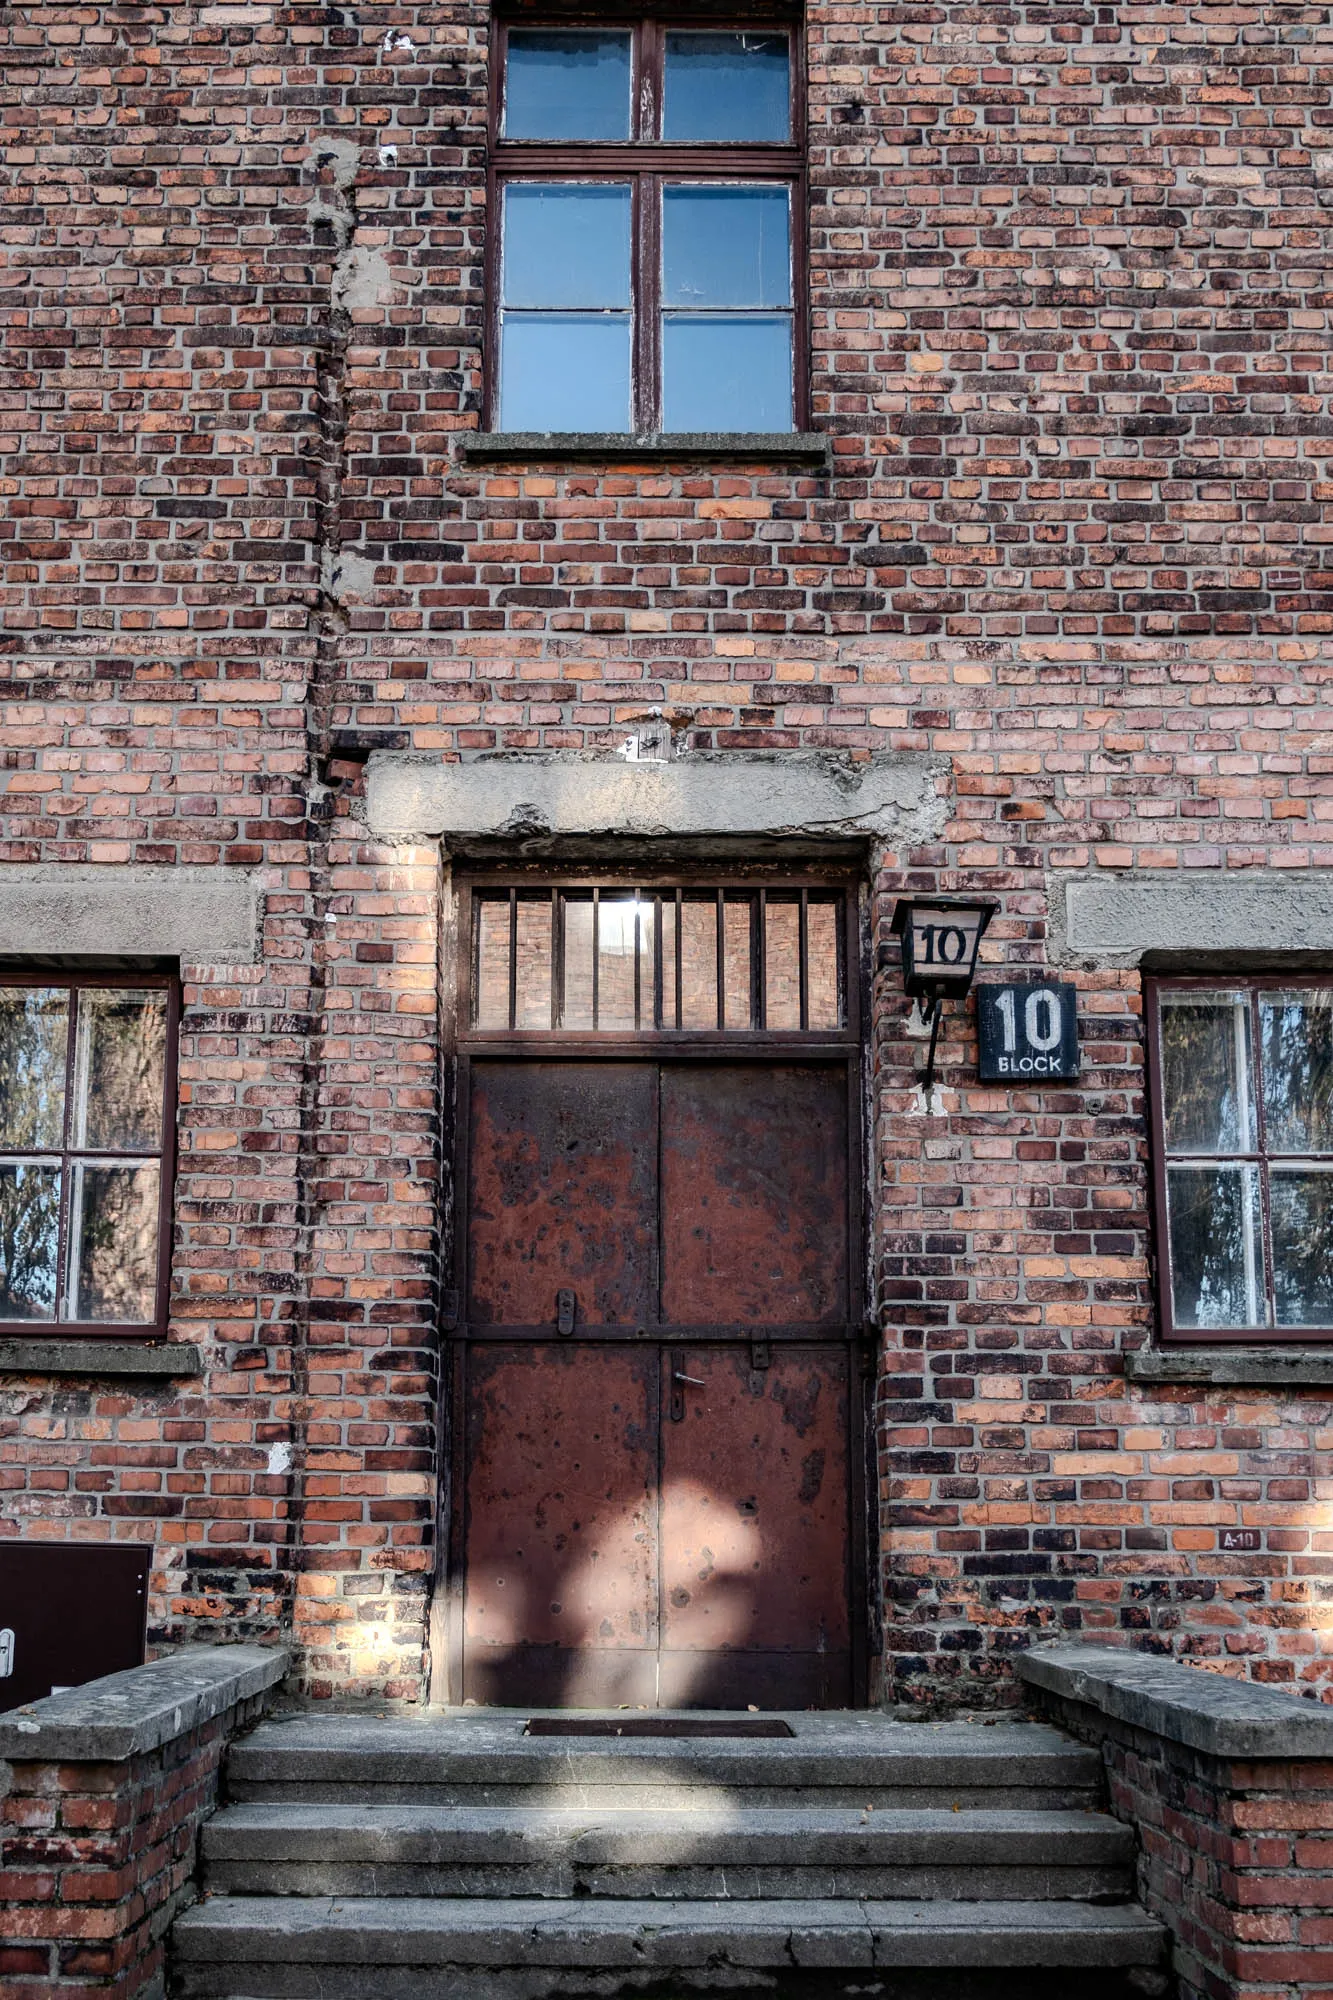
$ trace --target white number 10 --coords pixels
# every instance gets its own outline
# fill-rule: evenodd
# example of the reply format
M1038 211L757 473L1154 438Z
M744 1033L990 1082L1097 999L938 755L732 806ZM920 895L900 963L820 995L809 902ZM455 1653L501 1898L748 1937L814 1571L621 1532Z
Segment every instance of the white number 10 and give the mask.
M1051 989L1036 988L1027 995L1024 1010L1024 1031L1027 1045L1040 1052L1048 1052L1057 1046L1061 1038L1060 1009L1057 996ZM1005 1052L1012 1055L1017 1049L1017 1025L1015 996L1012 989L1004 989L997 995L997 1006L1003 1022Z

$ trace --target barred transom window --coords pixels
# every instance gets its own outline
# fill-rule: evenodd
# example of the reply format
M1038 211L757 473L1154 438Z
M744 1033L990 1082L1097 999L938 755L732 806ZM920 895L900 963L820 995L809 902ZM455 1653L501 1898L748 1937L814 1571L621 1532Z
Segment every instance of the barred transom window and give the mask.
M591 885L476 889L472 906L471 1024L476 1030L579 1033L828 1033L842 1030L847 1022L845 951L846 898L837 890L716 886L637 887Z
M170 1188L168 1089L174 1084L176 987L167 979L117 979L104 974L77 979L0 980L0 1324L31 1331L35 1325L96 1331L159 1331L165 1316L165 1267Z
M1333 1337L1333 987L1266 979L1238 981L1159 981L1152 989L1157 1191L1164 1333L1180 1338Z

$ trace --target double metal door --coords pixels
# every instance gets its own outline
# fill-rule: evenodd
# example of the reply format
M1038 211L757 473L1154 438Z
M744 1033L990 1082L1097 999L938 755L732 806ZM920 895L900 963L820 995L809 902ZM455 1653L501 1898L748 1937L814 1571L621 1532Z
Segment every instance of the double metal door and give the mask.
M499 1704L800 1707L843 1706L861 1697L857 1523L862 1502L859 1290L855 1265L855 1063L849 1059L697 1059L657 1051L641 1059L537 1060L473 1058L465 1073L463 1184L467 1202L461 1320L454 1346L454 1609L452 1698Z

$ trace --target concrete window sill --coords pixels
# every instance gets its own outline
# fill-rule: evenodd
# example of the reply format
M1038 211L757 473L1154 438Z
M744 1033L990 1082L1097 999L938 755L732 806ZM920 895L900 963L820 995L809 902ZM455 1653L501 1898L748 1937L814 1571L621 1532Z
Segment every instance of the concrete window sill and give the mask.
M1145 1383L1201 1383L1218 1385L1288 1387L1333 1385L1333 1342L1325 1346L1295 1349L1221 1348L1146 1349L1125 1356L1125 1375L1130 1381Z
M577 460L623 463L629 461L740 460L794 463L828 467L831 441L822 433L660 433L631 435L616 433L468 433L462 440L462 457L470 463Z
M171 1343L155 1346L97 1340L49 1339L0 1336L0 1375L19 1374L177 1378L202 1375L204 1368L203 1350L195 1343Z

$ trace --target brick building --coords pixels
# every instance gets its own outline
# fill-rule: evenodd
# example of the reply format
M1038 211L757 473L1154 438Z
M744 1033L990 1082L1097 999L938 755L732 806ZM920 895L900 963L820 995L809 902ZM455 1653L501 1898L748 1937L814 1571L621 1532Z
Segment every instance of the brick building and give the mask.
M290 1635L307 1692L403 1698L562 1698L874 1700L970 1708L1015 1699L1011 1659L1041 1636L1083 1633L1321 1695L1329 1670L1333 1284L1327 1270L1333 839L1327 211L1333 180L1333 26L1319 5L1172 4L684 5L649 15L450 0L89 4L0 6L5 173L0 288L0 660L3 672L0 1545L149 1552L149 1642ZM993 902L976 982L1075 986L1083 1062L1073 1081L979 1082L975 1000L945 1002L933 1092L891 922L902 898Z

